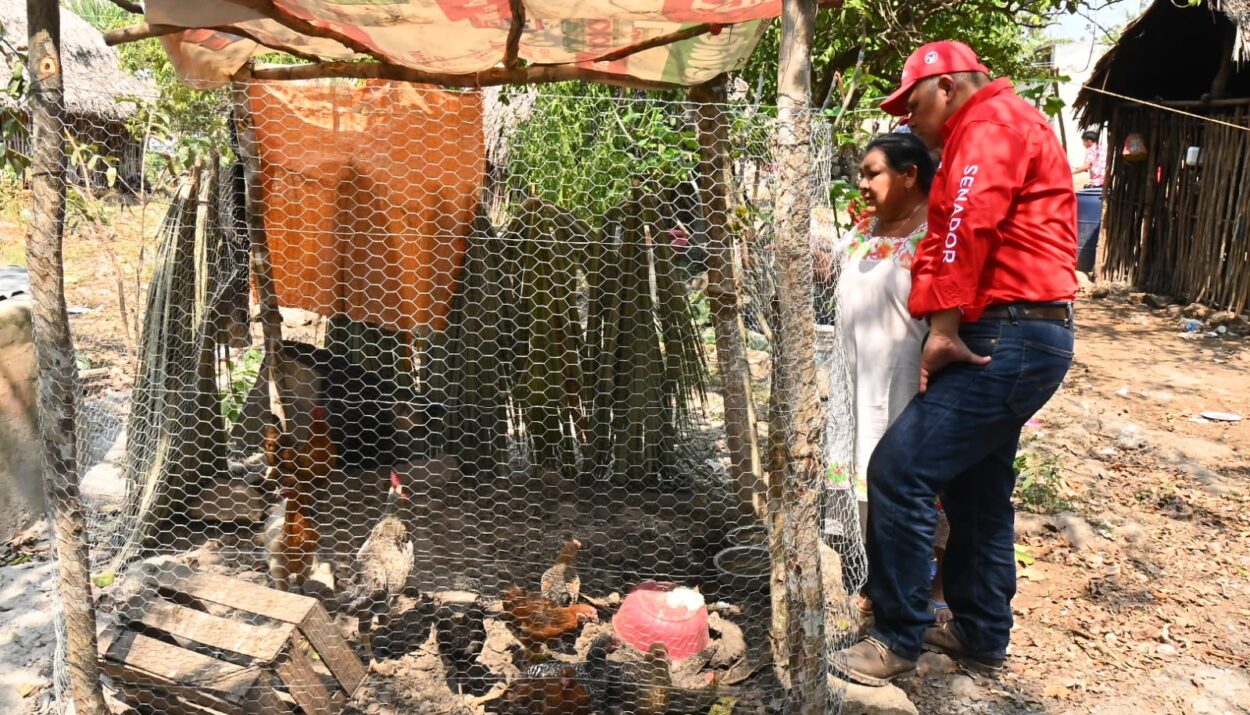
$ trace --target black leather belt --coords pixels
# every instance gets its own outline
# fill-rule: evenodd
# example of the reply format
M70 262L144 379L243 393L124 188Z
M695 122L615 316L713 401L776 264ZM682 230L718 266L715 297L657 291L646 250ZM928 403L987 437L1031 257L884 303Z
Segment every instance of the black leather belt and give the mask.
M1049 320L1071 322L1073 315L1073 307L1071 303L1020 303L993 305L986 308L980 316L984 319L1006 319L1015 322L1022 320Z

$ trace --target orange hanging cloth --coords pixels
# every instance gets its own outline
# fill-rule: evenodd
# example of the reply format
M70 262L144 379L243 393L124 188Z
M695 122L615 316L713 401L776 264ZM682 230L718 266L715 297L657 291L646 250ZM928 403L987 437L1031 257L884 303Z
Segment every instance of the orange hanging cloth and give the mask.
M444 328L486 169L481 96L479 92L453 92L402 83L371 81L366 83L306 84L260 82L249 85L249 99L260 156L266 234L272 256L275 285L280 304L328 316L341 315L384 328L422 333Z

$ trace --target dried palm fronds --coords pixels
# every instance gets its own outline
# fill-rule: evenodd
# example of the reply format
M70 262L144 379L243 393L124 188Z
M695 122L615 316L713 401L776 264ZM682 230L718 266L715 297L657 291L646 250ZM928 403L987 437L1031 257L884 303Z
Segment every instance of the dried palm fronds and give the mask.
M462 469L484 475L503 476L499 466L507 463L508 435L508 396L512 389L516 350L516 276L512 268L516 263L515 247L497 237L488 219L480 212L474 219L448 330L448 358L444 365L450 409L447 424L448 434L458 436L448 442L456 448Z
M577 290L576 262L568 223L559 219L559 213L552 205L531 198L523 204L520 213L509 226L506 239L517 244L519 252L517 336L522 373L518 375L513 394L520 430L529 446L534 463L543 467L575 470L577 463L576 428L580 421L580 397L581 373L580 352L581 326L576 304Z
M132 402L127 427L126 462L126 517L140 525L112 557L119 563L139 548L151 529L172 516L173 505L192 503L208 477L226 472L225 453L217 447L226 442L216 385L218 380L216 294L221 286L218 264L228 251L218 212L210 208L216 195L216 168L197 167L186 177L176 191L158 234L160 243L147 296Z

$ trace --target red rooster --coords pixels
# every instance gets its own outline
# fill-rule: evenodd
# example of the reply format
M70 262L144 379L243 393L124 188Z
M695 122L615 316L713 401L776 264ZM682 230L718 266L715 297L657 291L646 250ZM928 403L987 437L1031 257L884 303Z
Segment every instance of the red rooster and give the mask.
M328 409L319 405L312 409L308 441L300 445L290 433L281 433L275 424L266 426L264 436L264 450L270 478L277 483L281 499L265 530L270 554L270 572L276 588L283 590L301 590L315 569L320 536L315 521L315 504L319 494L325 493L337 460L328 422Z

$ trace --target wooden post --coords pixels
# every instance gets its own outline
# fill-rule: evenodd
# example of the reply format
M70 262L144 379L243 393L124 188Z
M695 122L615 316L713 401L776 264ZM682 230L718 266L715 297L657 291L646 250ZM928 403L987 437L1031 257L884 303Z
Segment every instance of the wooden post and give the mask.
M1223 37L1221 38L1220 61L1218 69L1211 82L1209 93L1212 100L1220 100L1226 97L1228 83L1234 72L1234 57L1236 53L1236 44L1239 31L1238 25L1229 20L1223 20Z
M86 524L80 499L76 431L77 365L66 310L62 249L66 195L65 191L64 102L60 42L59 3L55 0L27 0L28 36L28 75L31 79L30 113L32 157L31 172L32 214L26 241L26 256L32 296L33 327L39 373L38 408L46 495L55 533L59 591L67 633L67 654L71 696L78 715L103 715L107 712L100 687L97 654L95 613L92 599Z
M222 479L229 473L225 446L228 441L218 390L217 344L220 337L221 305L217 297L219 284L218 263L224 241L222 224L219 214L220 172L220 157L215 152L207 167L200 170L208 175L201 181L200 208L196 213L198 227L194 249L190 257L194 259L196 279L195 320L197 351L196 364L194 425L188 437L194 446L185 450L184 477L195 475L197 488L193 498L198 500L203 496L203 489L209 481Z
M282 322L272 269L272 261L264 226L264 194L260 179L259 145L256 141L248 97L247 83L251 78L250 67L245 67L235 76L232 86L233 111L239 146L240 160L243 165L246 185L245 200L250 247L250 267L257 293L265 354L266 376L270 400L270 409L276 418L281 432L289 432L287 407L293 394L285 383L284 373L278 364L282 343Z
M1095 252L1095 258L1091 278L1095 282L1106 279L1106 269L1108 246L1110 238L1109 224L1112 214L1110 207L1113 197L1118 194L1117 189L1123 185L1122 166L1122 154L1116 150L1117 145L1113 138L1111 127L1104 121L1099 130L1105 134L1108 150L1105 160L1105 176L1102 191L1101 211L1098 241Z
M773 394L770 407L769 482L770 550L773 564L772 583L774 655L790 668L781 681L790 683L790 712L814 715L825 712L828 689L824 634L824 606L819 545L822 416L817 392L814 341L813 274L809 233L812 187L810 84L811 55L817 0L784 0L778 75L778 116L775 141L775 154L779 171L774 209L775 251L778 269L779 330L773 347L774 365Z
M750 388L751 376L740 319L741 303L739 295L741 268L729 230L728 195L732 173L729 158L728 123L721 106L726 102L725 79L721 77L711 83L691 88L689 98L698 104L698 137L700 156L697 177L700 199L707 220L708 284L707 289L716 336L717 362L722 377L727 443L730 459L730 474L734 482L740 514L745 518L754 518L763 513L763 483L760 477L760 457L755 425L755 411Z

